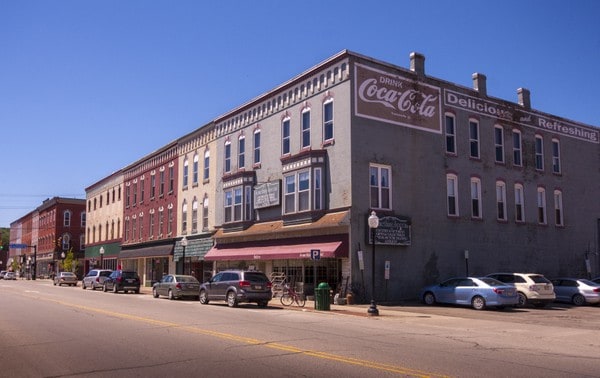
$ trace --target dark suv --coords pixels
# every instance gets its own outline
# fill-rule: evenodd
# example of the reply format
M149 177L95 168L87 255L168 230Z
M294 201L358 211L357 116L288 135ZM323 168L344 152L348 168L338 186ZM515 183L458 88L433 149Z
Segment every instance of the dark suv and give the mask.
M251 302L256 303L261 307L266 307L272 298L272 286L270 281L264 273L257 271L228 270L217 273L209 280L201 285L200 290L200 302L203 304L208 304L210 300L226 301L229 307L236 307L239 303L246 302Z
M126 271L118 270L113 272L104 280L103 287L104 292L110 290L114 293L121 291L125 292L132 291L138 294L140 291L140 279L137 273L133 271Z

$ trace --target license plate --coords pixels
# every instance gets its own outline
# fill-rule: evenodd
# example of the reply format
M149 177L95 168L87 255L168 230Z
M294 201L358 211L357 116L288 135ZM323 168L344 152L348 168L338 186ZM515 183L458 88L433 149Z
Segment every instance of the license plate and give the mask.
M128 283L132 283L135 281L132 279L127 279L126 282Z
M263 287L260 285L256 285L255 284L254 289L258 290L262 290Z

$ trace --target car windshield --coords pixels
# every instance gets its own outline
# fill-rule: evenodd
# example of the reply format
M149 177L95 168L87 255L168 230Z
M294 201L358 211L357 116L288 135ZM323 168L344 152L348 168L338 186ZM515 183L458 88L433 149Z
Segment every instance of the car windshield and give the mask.
M541 284L547 284L552 283L542 275L532 275L528 277L533 281L533 282Z
M125 278L136 278L137 274L135 272L131 272L123 271L122 273L122 277Z
M184 283L197 283L198 281L195 277L191 276L176 276L176 278L177 282Z
M63 272L62 275L65 276L74 276L74 273L70 272Z
M113 272L109 271L102 271L104 272L100 272L100 276L108 277Z

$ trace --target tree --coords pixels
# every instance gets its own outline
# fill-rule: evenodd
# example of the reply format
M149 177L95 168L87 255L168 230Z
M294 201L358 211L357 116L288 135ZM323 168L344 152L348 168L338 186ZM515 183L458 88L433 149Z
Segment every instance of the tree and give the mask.
M74 254L72 250L72 248L70 248L67 252L65 258L63 262L63 271L74 272L77 270L78 264L78 260L74 258Z

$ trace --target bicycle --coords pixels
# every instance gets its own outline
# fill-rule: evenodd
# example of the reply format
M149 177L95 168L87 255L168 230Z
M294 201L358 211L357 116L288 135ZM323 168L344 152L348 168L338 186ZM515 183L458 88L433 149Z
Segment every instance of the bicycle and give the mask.
M287 284L285 284L283 290L280 300L282 305L287 306L291 306L294 302L300 307L304 307L306 300L303 294L298 293L291 287Z

